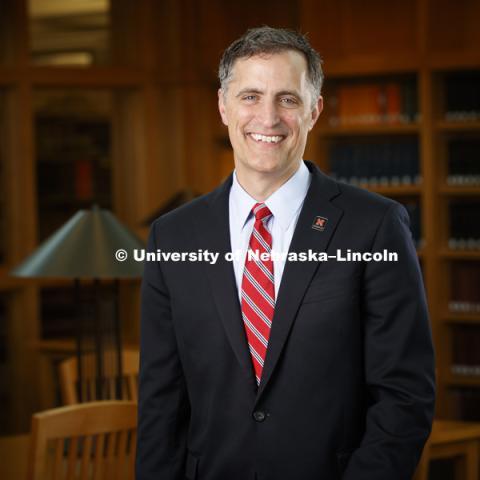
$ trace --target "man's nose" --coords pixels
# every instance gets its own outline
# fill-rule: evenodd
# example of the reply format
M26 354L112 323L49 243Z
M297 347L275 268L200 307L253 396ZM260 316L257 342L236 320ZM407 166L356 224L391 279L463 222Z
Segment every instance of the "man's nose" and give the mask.
M261 109L259 113L260 114L260 118L264 127L272 127L278 124L280 120L277 102L263 102Z

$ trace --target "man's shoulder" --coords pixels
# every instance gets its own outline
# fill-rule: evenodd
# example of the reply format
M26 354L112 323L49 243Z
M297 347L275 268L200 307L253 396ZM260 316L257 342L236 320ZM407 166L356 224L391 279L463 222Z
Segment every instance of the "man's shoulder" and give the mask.
M381 212L400 205L398 202L392 199L368 190L364 188L336 181L336 182L341 193L337 199L336 203L352 209L364 209Z
M394 209L403 209L402 205L396 201L361 187L338 181L317 169L315 177L319 180L318 187L321 189L326 187L330 193L332 203L346 212L354 214L368 215L372 216L379 215L381 216L389 210Z

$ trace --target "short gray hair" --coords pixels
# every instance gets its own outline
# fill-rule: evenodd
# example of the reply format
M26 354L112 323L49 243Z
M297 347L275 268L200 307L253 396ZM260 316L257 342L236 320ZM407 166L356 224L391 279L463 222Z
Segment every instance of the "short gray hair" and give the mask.
M322 61L320 56L317 51L312 48L305 35L288 29L274 28L265 26L251 29L250 29L241 37L233 42L224 52L220 61L218 74L221 87L225 93L232 75L233 66L238 59L245 58L249 58L256 55L278 53L290 50L296 51L304 55L307 63L307 71L312 90L312 108L316 103L320 96L324 75L322 69Z

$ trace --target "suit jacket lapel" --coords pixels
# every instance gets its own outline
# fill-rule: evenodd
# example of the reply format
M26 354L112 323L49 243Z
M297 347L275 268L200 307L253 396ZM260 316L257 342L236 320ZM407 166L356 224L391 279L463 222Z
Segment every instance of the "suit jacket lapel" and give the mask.
M320 172L318 168L310 162L306 162L312 174L312 180L300 214L297 223L290 247L289 252L306 252L310 249L316 252L322 252L326 250L331 238L342 215L343 211L331 203L331 199L340 193L337 184ZM257 403L272 375L295 319L298 310L306 290L316 270L320 266L319 262L287 262L286 262L279 291L269 340L266 358L256 400ZM313 222L318 215L327 219L324 230L320 231L312 228Z
M215 264L206 266L206 272L212 288L212 293L222 321L228 339L236 357L254 393L256 389L256 385L254 373L241 315L241 310L232 262L225 260L225 254L231 251L229 224L229 193L232 181L231 175L220 187L207 196L206 201L205 216L196 219L196 229L199 236L209 250L220 254L218 260Z

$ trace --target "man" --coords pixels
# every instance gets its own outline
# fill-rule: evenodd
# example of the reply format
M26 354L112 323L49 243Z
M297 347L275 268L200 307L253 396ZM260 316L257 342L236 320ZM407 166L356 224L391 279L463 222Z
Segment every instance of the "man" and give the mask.
M250 30L225 51L220 66L219 112L228 130L234 152L235 172L220 188L158 219L152 226L148 249L155 252L218 252L218 260L146 263L142 291L141 355L137 460L137 480L248 480L410 480L430 430L434 405L434 359L423 285L405 209L393 201L330 179L311 163L302 161L307 137L322 111L320 58L303 36L289 31L266 27ZM330 255L348 252L397 252L398 262L346 262L339 259L296 261L274 253L325 252Z

